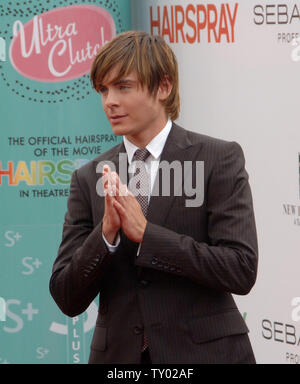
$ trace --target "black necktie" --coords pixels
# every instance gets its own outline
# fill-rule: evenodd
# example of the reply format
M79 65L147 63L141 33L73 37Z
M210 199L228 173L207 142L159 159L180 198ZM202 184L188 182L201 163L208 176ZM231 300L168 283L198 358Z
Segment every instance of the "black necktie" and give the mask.
M148 205L148 198L150 195L150 178L145 165L145 161L151 153L145 148L137 149L133 157L133 160L136 161L136 167L134 175L129 184L129 188L135 196L141 207L145 217L146 217Z

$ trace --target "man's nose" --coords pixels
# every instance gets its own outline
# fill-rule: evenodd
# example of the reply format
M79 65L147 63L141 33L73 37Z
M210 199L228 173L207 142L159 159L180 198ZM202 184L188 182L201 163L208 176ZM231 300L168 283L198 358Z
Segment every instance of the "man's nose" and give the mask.
M117 98L116 92L113 91L115 90L107 90L107 92L105 96L104 103L107 108L111 108L119 105L118 96Z

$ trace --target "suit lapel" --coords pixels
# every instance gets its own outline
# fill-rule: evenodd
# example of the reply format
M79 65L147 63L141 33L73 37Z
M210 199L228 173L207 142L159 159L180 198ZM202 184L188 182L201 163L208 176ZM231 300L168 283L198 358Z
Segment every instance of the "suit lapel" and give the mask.
M161 155L160 163L153 189L154 192L159 190L158 186L160 181L159 174L160 170L162 167L162 162L164 161L170 164L175 160L180 161L183 170L184 161L191 160L191 156L188 149L192 144L187 136L187 132L182 128L173 123L172 127ZM169 211L174 201L174 183L171 181L170 190L170 196L166 196L152 195L150 201L147 214L147 221L160 225L163 225L167 217Z

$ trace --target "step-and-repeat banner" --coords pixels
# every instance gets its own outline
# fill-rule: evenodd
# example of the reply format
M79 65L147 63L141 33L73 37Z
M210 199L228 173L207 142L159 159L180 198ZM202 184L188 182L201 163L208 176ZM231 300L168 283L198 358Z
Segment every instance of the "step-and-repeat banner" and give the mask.
M98 309L98 300L94 301L85 313L78 317L68 318L60 312L50 295L48 286L52 267L60 241L71 175L73 171L119 142L120 138L112 134L110 126L102 110L100 97L92 89L89 78L89 72L93 59L100 48L116 34L131 28L131 5L129 0L81 1L66 0L14 1L2 0L0 6L0 201L1 205L0 222L0 363L86 363L88 359L90 342Z
M135 26L148 32L162 35L175 51L179 62L182 108L179 123L190 130L241 143L244 151L253 194L259 242L260 261L256 285L247 297L234 297L250 329L250 337L258 363L300 364L300 222L299 168L300 138L299 120L300 58L300 3L292 0L259 0L255 2L248 0L229 0L225 2L217 0L133 0L132 7L134 13L132 21Z
M0 293L0 363L86 363L88 358L90 341L98 308L97 299L80 317L68 318L59 311L49 294L48 285L52 265L59 245L71 174L74 170L121 140L113 135L102 111L99 97L91 89L88 72L96 51L117 33L132 28L162 35L174 50L179 60L182 107L179 123L188 129L240 143L244 150L253 195L259 241L260 260L257 283L249 295L235 298L250 330L250 337L258 363L300 363L300 285L299 281L300 259L300 155L299 106L300 72L300 5L295 1L253 1L179 0L114 0L74 1L70 0L11 1L3 0L0 5Z

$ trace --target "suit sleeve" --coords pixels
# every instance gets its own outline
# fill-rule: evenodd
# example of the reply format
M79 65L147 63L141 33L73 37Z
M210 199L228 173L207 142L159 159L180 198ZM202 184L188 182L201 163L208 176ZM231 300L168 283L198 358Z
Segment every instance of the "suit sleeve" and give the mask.
M68 201L68 208L64 221L62 238L57 257L54 263L50 283L50 291L52 296L59 307L66 315L73 317L85 311L89 305L99 292L102 278L112 256L109 252L102 237L102 222L93 228L91 209L88 199L86 198L78 180L77 171L75 171L72 176L70 188L70 195Z
M180 234L156 224L148 222L141 247L140 255L136 261L137 265L160 270L190 279L199 284L212 289L220 290L242 295L246 294L250 291L256 280L258 255L257 240L251 193L246 170L244 157L241 147L236 143L226 143L217 157L208 179L206 200L207 206L207 242L198 242L188 235Z

